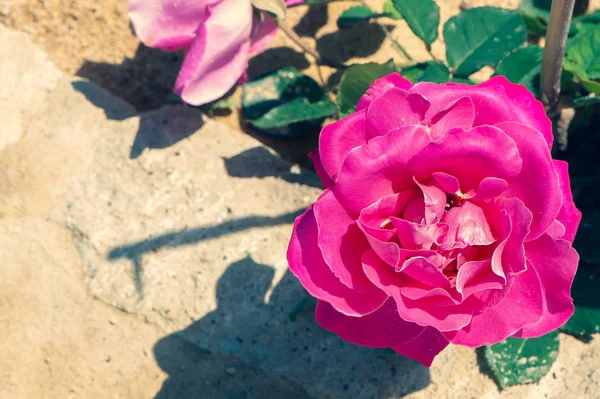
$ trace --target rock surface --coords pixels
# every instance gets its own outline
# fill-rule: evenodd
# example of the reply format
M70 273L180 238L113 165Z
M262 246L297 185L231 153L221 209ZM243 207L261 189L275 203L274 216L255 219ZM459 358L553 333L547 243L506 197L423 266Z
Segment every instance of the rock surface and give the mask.
M3 129L0 137L0 217L0 398L120 397L125 398L341 398L595 398L600 390L600 344L597 338L587 345L562 334L559 358L541 383L498 391L493 381L479 368L475 350L453 347L441 353L429 370L390 351L355 347L320 329L313 320L313 303L286 269L285 252L293 218L321 193L316 176L279 158L252 138L205 118L196 110L179 106L135 116L133 108L90 83L60 74L22 34L0 30L0 70L7 81L21 83L1 95L11 99L10 112L18 112L21 133ZM32 70L45 81L28 78Z

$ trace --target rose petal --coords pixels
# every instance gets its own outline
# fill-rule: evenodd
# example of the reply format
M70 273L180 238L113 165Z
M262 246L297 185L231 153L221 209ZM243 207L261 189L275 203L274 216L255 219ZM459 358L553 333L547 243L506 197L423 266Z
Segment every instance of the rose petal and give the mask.
M466 297L467 297L474 293L486 290L500 289L504 288L505 280L494 273L491 268L491 260L478 261L469 261L462 264L459 269L456 279L456 289Z
M322 164L320 156L320 152L318 149L309 153L309 157L312 159L315 170L321 181L324 189L326 189L334 185L334 183L330 176L326 172Z
M504 76L497 76L474 86L456 83L437 84L426 82L417 83L409 92L420 92L431 104L430 113L438 112L454 102L457 97L467 96L472 99L476 113L473 126L490 125L495 125L500 122L513 121L522 123L542 133L550 149L553 141L551 122L546 115L543 105L523 86L511 83Z
M543 318L539 322L525 326L522 330L518 332L515 336L526 338L539 337L562 326L570 318L574 311L573 301L570 295L571 288L580 257L567 240L554 240L546 234L534 241L526 242L525 249L528 261L537 274L541 282L543 297Z
M419 181L426 181L436 172L442 172L456 177L460 182L460 187L466 191L476 189L484 178L489 177L506 178L519 175L523 162L519 154L515 141L498 128L490 126L480 126L467 131L460 129L452 129L438 141L429 144L413 157L410 163L412 169L416 171L416 176Z
M556 219L564 226L565 230L564 236L562 238L572 243L575 237L583 214L577 209L574 203L570 186L570 181L568 171L568 165L565 161L554 160L553 163L558 176L560 189L562 193L562 205Z
M446 200L447 200L446 195L442 190L434 186L428 186L421 184L415 179L415 182L422 192L424 201L424 213L425 223L430 224L438 222L443 216L445 212Z
M538 278L533 268L530 267L521 274L514 277L513 284L505 298L495 306L486 308L482 313L474 315L470 324L464 328L445 336L452 343L472 347L495 344L513 335L524 326L541 320L543 313L542 289Z
M460 192L460 184L457 178L453 176L443 172L433 172L432 176L444 191L449 194L455 194Z
M513 119L505 119L515 121L531 127L541 133L547 143L549 149L551 149L553 141L552 124L545 111L543 104L533 96L533 95L525 86L511 82L503 76L497 76L475 86L479 88L487 88L495 86L501 86L506 93L507 101L506 105L512 109Z
M321 156L321 160L325 169L334 181L341 168L344 161L351 150L366 143L367 139L366 134L366 111L361 111L350 115L342 119L327 125L322 129L319 139L319 148Z
M468 130L472 128L475 117L475 109L472 101L470 97L461 97L453 103L448 106L444 109L438 112L428 121L426 115L426 121L430 126L430 134L433 140L437 140L443 136L448 131L454 128L461 128L465 130Z
M375 285L392 297L396 302L400 316L405 320L425 326L430 326L442 331L454 331L462 328L470 323L472 315L465 307L455 306L446 306L442 307L428 303L427 299L414 301L404 297L401 293L402 285L401 274L397 273L379 258L374 251L369 250L363 256L363 267L366 275Z
M404 90L409 90L413 85L410 81L404 78L398 73L393 73L377 79L376 79L359 100L355 111L359 111L366 108L375 100L392 88L398 88Z
M366 144L351 151L345 161L338 175L336 185L333 189L337 198L351 216L357 217L362 209L372 204L383 197L389 195L415 187L411 172L408 168L408 161L431 140L424 128L419 126L408 126L390 131L387 135L374 138Z
M146 46L171 51L181 50L190 46L196 36L196 32L205 19L206 9L208 5L212 4L217 1L177 0L129 0L129 15L137 36Z
M491 198L497 197L505 191L509 184L504 180L499 178L493 177L485 177L481 182L474 196L469 200L475 202L481 202Z
M367 240L355 221L349 217L347 213L337 200L330 190L326 190L319 198L313 207L318 229L318 242L323 258L331 270L342 283L352 289L362 292L368 292L376 289L363 273L361 260L362 255L369 247Z
M532 128L516 122L504 122L496 125L516 142L520 154L523 160L522 169L519 175L511 179L507 179L508 185L506 196L514 196L522 200L533 215L533 220L527 240L532 240L538 237L548 229L560 211L562 199L557 173L554 168L549 150L541 134Z
M277 33L278 27L275 21L267 12L262 11L260 12L253 12L252 27L250 41L249 56L253 56L263 51L266 46L271 42Z
M185 57L184 62L175 83L174 91L181 96L184 102L194 105L201 105L216 100L228 92L235 84L247 68L249 44L252 22L252 5L246 0L229 0L216 3L207 8L206 18L197 31L197 35Z
M407 126L419 124L422 121L429 106L429 102L423 98L420 94L416 93L411 94L404 90L396 88L391 88L371 103L367 110L367 137L370 138L386 135L390 130Z
M289 247L287 253L287 257L290 269L309 293L316 298L330 303L337 311L350 316L361 316L371 313L381 307L388 297L384 292L376 289L367 293L361 293L350 289L339 281L331 271L322 256L317 243L317 236L318 232L312 206L305 213L296 219Z
M531 213L525 206L521 200L514 198L495 198L486 204L486 214L489 222L496 230L499 237L502 241L495 250L492 259L492 269L500 276L505 276L508 274L516 274L522 272L526 267L526 260L523 242L528 234L532 219Z
M462 206L451 208L442 219L442 223L447 224L449 228L440 249L443 250L449 250L457 248L465 248L471 246L486 246L496 241L491 231L490 226L482 209L476 205L466 202Z
M406 260L398 271L403 273L419 282L433 287L437 287L446 289L450 289L450 283L444 274L437 267L424 257L417 256Z
M438 245L442 242L443 238L448 231L448 225L442 224L434 224L426 225L413 223L403 219L393 217L391 220L394 226L402 248L409 249L430 250L433 243Z
M408 201L411 197L416 195L415 191L411 190L383 197L373 204L365 208L361 211L357 222L362 226L361 229L371 236L383 242L390 241L395 236L396 231L390 218L402 213Z
M348 317L338 312L326 302L318 301L315 316L318 324L325 329L338 335L343 339L354 344L374 348L383 348L388 347L403 355L429 366L436 355L447 346L448 342L439 332L429 327L423 327L413 323L407 322L400 318L394 301L390 299L378 310L366 316L360 317Z

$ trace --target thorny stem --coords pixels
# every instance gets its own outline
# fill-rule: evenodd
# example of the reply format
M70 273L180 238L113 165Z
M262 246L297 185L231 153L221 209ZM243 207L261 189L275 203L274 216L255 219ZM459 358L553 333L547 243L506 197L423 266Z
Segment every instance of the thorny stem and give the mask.
M575 0L553 0L551 6L550 17L548 25L543 56L541 72L541 98L543 103L550 118L556 117L559 112L560 94L560 80L562 71L564 54L571 20L574 6Z
M278 27L297 45L305 52L315 58L318 63L322 64L338 69L346 69L347 67L345 64L339 63L335 61L327 59L320 54L314 49L306 45L302 40L291 27L284 22L279 20L277 22Z

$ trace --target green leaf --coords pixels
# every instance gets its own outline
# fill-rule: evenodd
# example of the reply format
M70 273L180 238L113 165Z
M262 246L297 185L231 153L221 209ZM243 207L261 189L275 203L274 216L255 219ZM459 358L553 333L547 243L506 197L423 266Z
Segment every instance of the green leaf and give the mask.
M551 0L522 0L519 9L523 18L525 21L530 32L537 35L545 35L550 13Z
M543 49L538 46L527 46L518 49L509 54L498 63L494 76L502 75L512 82L518 84L522 84L537 97L539 97L539 92L541 68L541 63L543 55Z
M600 244L600 210L588 212L583 212L581 223L575 239L574 247L578 252L582 262L596 264L600 264L600 251L598 251Z
M486 65L495 66L502 58L522 45L526 39L526 26L518 11L489 7L480 7L466 10L451 18L445 23L443 31L447 48L446 53L449 65L455 69L455 76L468 76Z
M427 68L435 63L434 61L427 61L429 62L420 63L404 68L400 72L401 76L405 78L414 83L416 83L419 78L424 72Z
M538 382L543 376L547 374L551 366L554 362L558 354L559 344L558 334L556 331L540 337L526 339L508 338L503 342L485 347L485 358L496 378L498 383L502 388L514 385Z
M338 117L342 118L354 112L357 104L360 98L374 81L379 78L397 71L394 64L391 60L384 64L372 63L354 65L348 68L342 76L336 101L338 108Z
M600 283L600 265L590 265L580 262L571 291L573 297L575 308L575 313L563 327L561 327L561 331L578 336L588 336L594 333L600 332L600 295L598 295L598 287Z
M351 27L357 23L367 21L372 18L378 16L368 6L364 5L359 5L345 10L340 16L337 21L337 26L341 29L346 29Z
M440 20L440 13L439 8L433 0L393 0L394 6L402 16L414 34L426 43L428 47L438 38L438 27Z
M450 81L450 72L449 68L445 65L437 63L431 63L416 80L416 82L422 82L445 83Z
M564 66L575 74L581 80L596 80L600 79L600 25L597 26L582 33L569 40L567 44L566 55L568 61Z
M333 116L336 110L335 105L328 100L319 84L293 67L286 67L244 85L242 96L242 108L245 115L253 126L264 131L268 134L287 137L297 137L310 132L311 128L319 125L327 117Z
M583 80L581 83L588 92L593 93L599 96L600 96L600 82L591 80Z
M400 13L395 7L393 3L393 0L386 0L383 7L383 11L382 16L390 18L396 20L400 20L402 19L402 15Z
M578 34L580 34L588 30L592 29L600 24L600 9L599 9L591 13L572 18L572 27L576 30Z

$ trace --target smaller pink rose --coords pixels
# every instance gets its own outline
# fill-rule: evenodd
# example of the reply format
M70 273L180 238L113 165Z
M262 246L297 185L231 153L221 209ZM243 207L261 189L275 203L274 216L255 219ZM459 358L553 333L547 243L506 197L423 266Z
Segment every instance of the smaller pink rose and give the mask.
M228 92L240 79L244 79L249 57L262 51L273 38L277 31L277 25L268 13L254 9L250 0L130 0L129 12L136 34L146 46L169 51L186 50L185 58L173 91L180 96L184 102L194 105L202 105L218 99ZM287 0L287 6L299 4L304 0Z

